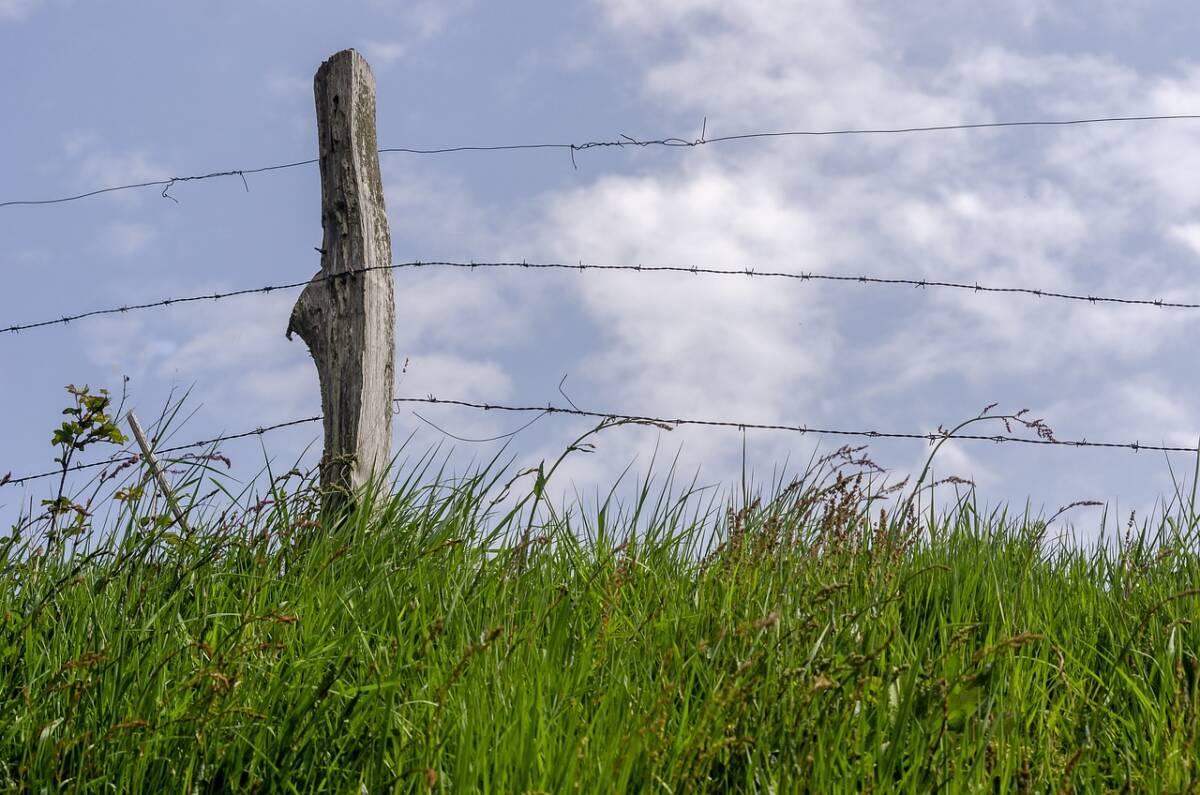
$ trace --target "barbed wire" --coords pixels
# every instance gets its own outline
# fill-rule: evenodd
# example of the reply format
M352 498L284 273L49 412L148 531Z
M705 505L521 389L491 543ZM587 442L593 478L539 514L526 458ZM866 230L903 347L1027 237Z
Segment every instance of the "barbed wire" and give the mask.
M99 316L118 314L202 301L217 301L233 297L254 294L267 294L274 291L303 287L311 281L323 281L336 277L330 276L318 277L312 279L282 284L236 290L162 299L157 301L93 310L46 320L0 328L0 333L14 333L59 325L65 325L78 320ZM349 271L339 275L349 276L380 268L366 268Z
M1160 114L1151 115L1097 117L1060 120L1029 120L899 127L857 128L755 132L711 137L706 137L707 118L703 120L701 136L693 139L674 137L640 139L624 134L613 140L596 140L579 143L539 143L453 146L430 148L402 147L386 147L376 150L381 154L396 153L431 155L455 153L536 150L567 150L573 167L578 168L575 153L597 148L653 147L674 147L693 148L711 144L786 137L854 136L943 132L1006 128L1057 127L1116 123L1197 120L1200 114ZM77 201L102 194L153 187L162 187L162 197L176 200L168 192L177 183L235 176L240 177L248 191L247 175L289 169L319 163L315 158L287 163L243 169L229 169L202 174L173 177L101 188L73 195L39 200L12 200L0 202L0 207L51 205Z
M826 274L807 272L798 273L750 268L732 269L692 266L665 266L511 262L488 262L412 261L352 269L330 275L319 275L311 279L259 287L162 299L157 301L99 309L29 323L0 327L0 334L14 334L35 329L66 324L91 317L125 313L201 301L215 301L252 294L266 294L276 291L304 287L310 283L348 277L374 271L428 268L565 270L736 276L789 279L804 282L811 281L953 289L979 293L1014 294L1098 304L1132 305L1176 309L1200 309L1200 303L1068 293L1024 287L997 287L981 285L977 282L959 282L940 280Z
M320 421L324 418L320 415L311 417L283 422L242 432L155 450L155 455L163 455L212 445L253 436L260 436L275 430ZM118 464L131 458L141 458L133 452L124 452L105 460L74 465L67 468L66 472L70 473ZM7 476L0 477L0 487L18 485L35 480L62 475L64 470L60 469L14 478Z
M1128 443L1081 440L1060 440L1040 433L1036 438L1012 436L952 433L943 429L926 433L836 429L804 425L687 418L601 412L555 406L517 406L440 398L431 395L424 397L404 397L392 399L395 405L418 404L449 406L509 413L535 413L541 415L561 415L628 422L668 429L683 426L788 432L810 435L888 439L921 440L932 444L947 439L1077 448L1124 449L1139 451L1198 453L1197 447L1144 444L1139 441ZM324 417L319 415L257 428L243 432L155 450L160 455L209 446L252 436L259 436L278 429L321 421ZM112 465L138 456L130 452L124 452L105 460L76 465L66 468L68 473ZM40 479L62 475L63 469L12 478L10 474L0 478L0 487L18 485ZM1037 421L1028 426L1045 428ZM508 438L511 433L495 439Z
M756 423L737 421L676 418L599 412L552 406L513 406L437 398L431 395L423 398L394 398L396 404L417 403L456 406L486 411L497 411L519 413L535 413L578 416L596 419L610 419L657 426L692 426L791 432L803 434L884 439L924 440L933 443L947 439L1064 447L1121 449L1169 452L1198 453L1197 447L1189 447L1143 444L1139 441L1128 443L1090 441L1086 440L1062 440L1040 436L1033 438L1011 436L950 433L946 431L923 433L832 429L800 425Z

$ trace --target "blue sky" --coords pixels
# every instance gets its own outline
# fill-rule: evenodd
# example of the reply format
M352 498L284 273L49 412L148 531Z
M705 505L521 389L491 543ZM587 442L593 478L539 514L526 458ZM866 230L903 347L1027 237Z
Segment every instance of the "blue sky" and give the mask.
M915 3L735 0L596 0L574 3L391 2L143 4L73 0L0 0L0 61L5 102L0 200L46 198L114 184L315 157L311 78L324 57L349 46L362 51L376 72L380 144L413 147L672 136L723 135L762 130L925 125L1089 116L1200 113L1200 66L1193 57L1200 21L1181 4L1142 1ZM603 149L578 153L576 170L565 151L382 157L395 259L506 260L708 266L952 280L1164 299L1200 301L1200 121L765 141L686 149ZM885 288L642 275L397 272L397 357L410 363L397 393L513 403L555 402L561 377L580 406L607 411L922 433L961 421L993 402L1044 417L1062 438L1196 445L1200 430L1192 340L1200 313ZM0 327L111 305L303 279L319 268L319 184L316 166L248 177L178 184L167 201L154 188L47 207L0 207L4 275ZM0 337L0 412L10 420L0 451L0 474L50 469L49 437L71 382L118 389L127 374L132 407L151 417L173 389L191 388L192 415L177 442L318 413L316 372L302 343L282 336L296 292L145 312ZM1173 487L1163 455L960 443L945 447L937 471L975 479L981 499L1047 509L1089 498L1144 512ZM605 488L629 463L642 472L655 450L707 484L740 478L744 439L736 431L613 430L565 472L564 486ZM797 465L841 442L753 431L745 436L748 466L764 477L786 459ZM511 442L519 464L554 456L588 423L547 417ZM458 435L480 438L514 429L523 419L432 407L420 413ZM924 461L922 442L873 443L872 456L898 478ZM265 437L266 453L288 463L319 435L310 426ZM394 429L419 451L446 439L406 412ZM226 446L241 477L260 466L264 451L252 441ZM0 519L50 488L0 490ZM490 456L497 446L455 443L455 465ZM1081 533L1095 526L1096 512L1076 517ZM1192 459L1175 456L1176 473L1191 472Z

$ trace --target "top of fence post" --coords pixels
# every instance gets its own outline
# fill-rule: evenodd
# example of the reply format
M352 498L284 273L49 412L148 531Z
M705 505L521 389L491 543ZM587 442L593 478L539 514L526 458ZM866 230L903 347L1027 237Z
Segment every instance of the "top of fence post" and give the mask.
M322 486L331 492L356 493L375 475L382 475L389 464L394 382L394 339L395 313L390 239L377 148L374 77L366 60L354 50L344 50L330 57L320 67L314 79L321 178L323 240L320 271L304 289L291 314L286 336L296 333L307 343L318 370L324 416L324 451L322 459Z

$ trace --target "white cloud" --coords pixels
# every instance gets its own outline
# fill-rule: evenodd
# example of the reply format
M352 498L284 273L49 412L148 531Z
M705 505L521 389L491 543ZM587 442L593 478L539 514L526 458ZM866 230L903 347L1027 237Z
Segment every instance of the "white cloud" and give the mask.
M75 131L63 135L62 140L63 148L66 154L70 157L76 157L87 149L93 148L98 145L99 138L96 133L89 131Z
M481 227L480 220L487 216L472 202L470 192L461 179L432 174L415 161L386 158L381 161L381 173L393 242L409 238L420 239L423 234L441 238L462 237L461 230L472 229L467 243L477 243L480 236L487 237L487 230ZM396 254L406 260L405 252L401 251Z
M1168 230L1171 237L1186 246L1196 255L1200 257L1200 223L1187 223L1173 226Z
M359 46L375 68L386 68L407 55L413 45L434 38L443 32L453 19L462 15L473 4L473 0L407 0L401 3L394 0L371 0L371 6L390 15L396 28L379 31L391 34L386 39L367 39Z
M169 171L145 152L137 149L121 152L116 152L104 146L99 136L87 131L68 134L62 140L63 151L66 156L66 166L74 183L94 187L108 187L126 184L164 180L170 177ZM136 192L110 194L118 200L132 201Z
M410 28L419 38L426 39L441 33L453 18L465 12L472 4L472 0L419 0L397 3L392 0L373 0L378 7L396 9L406 27Z
M82 336L84 348L92 362L114 373L129 375L142 394L155 394L149 388L164 384L194 386L187 408L200 408L209 426L215 417L226 432L309 415L320 411L320 395L316 368L302 340L284 338L285 323L297 296L291 292L249 298L181 305L166 315L131 314L97 319ZM513 383L501 365L485 356L442 349L464 339L438 333L445 326L462 329L463 323L446 322L445 312L461 310L473 302L489 300L485 290L421 289L423 312L405 312L402 299L397 350L397 396L424 396L430 394L468 400L504 400L512 394ZM504 429L505 417L494 415L455 417L451 431L466 436L492 436ZM405 412L395 425L398 436L405 436L417 423ZM191 292L206 293L228 289L229 285L190 285ZM301 449L290 442L276 450L285 458ZM157 289L169 293L172 289L159 285ZM308 439L302 432L295 439Z
M874 27L874 16L864 4L829 0L812 0L800 3L771 3L749 0L718 2L711 0L610 0L601 4L611 24L624 36L645 38L656 58L645 68L644 87L652 97L677 109L709 116L710 136L735 132L734 125L751 118L756 126L802 123L807 128L825 128L900 119L910 124L955 123L975 109L958 99L922 90L918 82L903 80L888 43Z
M1088 394L1073 395L1055 402L1045 408L1044 415L1060 417L1055 430L1061 435L1069 433L1084 435L1092 431L1092 439L1097 440L1097 430L1106 436L1130 442L1139 441L1143 444L1194 447L1200 434L1200 418L1197 402L1173 386L1167 376L1143 375L1136 379L1115 379L1108 383L1099 384Z
M27 17L39 6L45 1L43 0L0 0L0 21L9 20L20 20Z
M1189 291L1171 260L1129 242L1144 234L1191 244L1199 193L1187 152L1200 152L1200 127L1182 124L766 141L689 150L686 158L639 159L639 177L606 177L544 197L544 217L532 225L534 246L562 260L618 264L705 265L939 279L1095 294L1185 298ZM1138 401L1096 387L1116 367L1139 373L1193 330L1185 314L965 293L786 284L747 279L593 275L575 282L576 299L600 334L601 349L587 360L585 402L659 413L920 431L964 415L961 396L980 394L1030 403L1057 384L1059 417L1092 419L1073 428L1084 435L1118 435L1123 429L1081 409L1093 395L1107 394L1117 406L1168 434L1189 432L1190 400L1172 413L1143 394ZM965 47L941 65L912 65L900 60L888 36L888 19L878 5L820 0L791 4L706 0L606 1L603 16L641 70L642 95L667 119L709 115L708 137L753 129L936 124L1001 120L1011 91L1019 89L1031 112L1053 118L1135 111L1181 113L1200 105L1200 78L1189 68L1167 77L1145 75L1103 56L1025 55L998 47ZM738 439L688 433L689 459L727 470L738 454ZM944 467L1004 488L1001 470L964 444L943 455ZM1051 21L1044 3L1026 3L1015 20L1030 27ZM625 464L653 441L614 444L615 457ZM795 448L795 439L762 439L763 454ZM584 468L612 471L591 460Z
M524 291L511 274L469 274L458 271L431 271L398 270L396 274L396 300L398 323L397 340L400 352L405 354L429 349L450 347L477 350L515 349L530 341L534 333L535 317L530 314L539 303L543 285L528 285ZM481 336L479 329L486 325L490 333Z
M185 322L188 333L180 341L172 356L161 363L160 374L168 378L177 372L193 376L210 373L215 377L221 371L245 372L292 358L286 355L286 345L304 351L303 343L293 339L290 343L283 335L287 318L296 299L295 295L282 294L257 297L251 310L249 302L235 299L197 306Z
M470 272L432 268L424 269L402 269L395 271L399 355L449 347L494 351L502 347L517 348L532 341L537 321L554 290L550 280L521 278L522 274L498 272ZM406 241L439 240L434 256L442 260L471 261L483 252L502 259L511 248L517 258L525 254L520 242L494 228L487 220L494 217L472 200L469 188L459 180L445 176L438 179L413 161L383 161L382 174L395 260L400 263L430 258L406 245ZM490 333L481 336L477 331L484 322Z
M1195 413L1196 401L1189 399L1161 379L1122 382L1115 386L1116 404L1123 409L1126 417L1137 418L1136 422L1124 421L1130 426L1124 431L1137 439L1140 433L1160 433L1166 428L1166 434L1157 438L1143 436L1148 442L1178 446L1195 446L1200 432L1200 420Z
M423 396L427 395L450 396L469 401L500 401L506 399L512 392L512 380L500 365L495 362L446 353L429 353L405 357L396 363L398 372L406 358L408 366L403 374L398 373L399 393L412 396Z
M271 415L320 404L315 367L310 364L308 389L301 391L297 384L304 380L298 376L308 355L302 341L287 342L283 332L296 295L279 294L207 303L182 304L168 314L153 316L144 313L103 319L92 325L85 337L87 351L94 362L127 373L136 380L158 383L197 383L196 399L235 419L244 415L247 405L253 406L257 415L263 395L270 395ZM217 292L220 286L190 286L200 292Z
M158 361L171 355L178 346L175 342L153 337L147 333L145 316L130 314L122 314L96 318L83 337L83 347L92 363L106 370L139 378L149 373Z
M110 151L96 151L83 156L79 164L80 172L92 181L105 186L120 184L161 180L169 178L169 173L166 168L155 162L144 152L115 153Z
M426 353L406 357L398 354L396 396L421 398L432 395L437 397L479 402L503 402L512 395L513 381L500 364L485 359L449 353ZM456 444L464 440L489 440L512 430L530 419L498 412L487 412L417 403L398 405L393 427L396 438L404 438L415 429L422 444L434 444L444 441Z
M363 45L364 51L369 61L374 64L386 66L398 60L406 53L408 48L405 43L397 41L386 42L376 41L366 41Z
M156 235L155 227L146 224L125 222L114 222L107 225L102 231L100 238L100 247L111 256L122 258L129 257L142 252L148 247Z
M259 370L243 368L240 381L235 390L253 406L269 407L272 414L287 415L294 413L292 407L310 407L314 405L313 391L319 388L316 368L311 360L302 360Z
M772 289L750 278L731 278L593 274L590 278L574 280L580 299L608 343L605 352L593 358L591 370L604 376L618 398L684 413L748 413L777 417L784 407L796 411L797 384L828 367L835 339L810 291ZM609 178L555 199L537 247L569 262L582 256L597 264L672 264L741 267L790 258L798 271L812 265L803 252L837 250L840 241L822 235L802 211L788 212L785 199L769 190L749 191L746 181L704 166L683 176L662 178ZM801 336L812 344L796 346Z
M1026 54L995 45L988 45L961 55L951 63L941 77L942 84L949 90L954 90L982 99L985 93L1003 89L1019 88L1026 90L1024 96L1068 116L1081 112L1110 110L1095 105L1098 98L1111 99L1134 89L1139 81L1137 75L1127 67L1103 56L1085 54L1068 56L1054 53ZM1084 85L1087 91L1065 90Z
M725 277L589 274L544 275L420 270L397 272L398 361L411 360L398 393L496 400L541 389L540 403L566 368L570 395L584 408L706 418L920 432L973 413L992 399L1038 407L1062 437L1185 439L1200 411L1189 372L1172 372L1171 357L1195 334L1186 313L1061 303L1024 297ZM1153 298L1189 297L1180 244L1200 254L1198 124L1179 123L758 141L671 152L631 151L637 177L580 171L568 188L551 190L529 209L490 211L472 201L469 185L412 161L386 160L384 178L398 261L421 258L410 246L438 244L437 257L525 255L602 264L697 265L924 278ZM1017 102L1023 115L1056 118L1126 112L1190 112L1200 104L1200 69L1149 75L1106 55L1036 54L970 40L911 59L891 35L897 12L891 5L815 0L788 4L734 0L605 0L599 8L612 36L580 44L632 64L647 126L690 130L707 113L709 136L754 130L977 122L1009 118ZM142 328L116 334L104 356L122 350L147 373L212 383L205 399L219 411L292 416L316 402L316 372L298 341L285 348L277 318L287 318L292 296L245 315L234 301L168 327L152 344ZM595 457L580 456L566 472L584 483L605 483L636 457L639 467L683 448L682 473L702 462L706 480L736 481L744 437L735 430L679 429L670 433L639 427L607 432ZM1011 453L964 442L944 448L936 473L974 477L985 489L1072 488L1069 498L1096 497L1089 467L1021 449ZM447 5L376 3L395 12L396 24L362 46L374 62L384 66L450 22ZM164 175L146 153L107 154L94 138L71 143L79 169L101 182ZM480 438L521 425L522 419L428 407L417 409L452 433ZM751 431L745 435L750 462L804 461L816 438ZM1005 9L1008 27L1058 24L1049 3L1030 0ZM918 444L891 448L894 466L916 469L928 449ZM591 422L558 418L547 436L559 441ZM531 456L555 457L563 445L545 441ZM527 383L559 365L545 385ZM301 86L283 81L275 88L300 94ZM398 418L398 433L419 424Z
M269 92L276 96L286 99L310 99L313 91L313 83L311 79L307 79L280 72L274 72L267 77L267 88Z
M1028 29L1036 27L1040 23L1056 17L1061 17L1062 13L1061 7L1050 0L1009 0L1012 10L1021 26Z

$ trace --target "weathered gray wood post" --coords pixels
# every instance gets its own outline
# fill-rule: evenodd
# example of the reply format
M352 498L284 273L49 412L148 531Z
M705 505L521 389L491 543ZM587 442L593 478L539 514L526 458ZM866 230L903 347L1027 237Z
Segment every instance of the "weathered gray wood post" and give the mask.
M394 382L395 315L390 237L377 150L374 77L366 60L354 50L344 50L330 57L318 70L314 79L321 174L323 240L320 271L305 288L294 306L286 333L289 340L294 331L307 344L318 370L324 416L324 448L320 481L328 493L357 493L373 474L382 474L389 463Z

